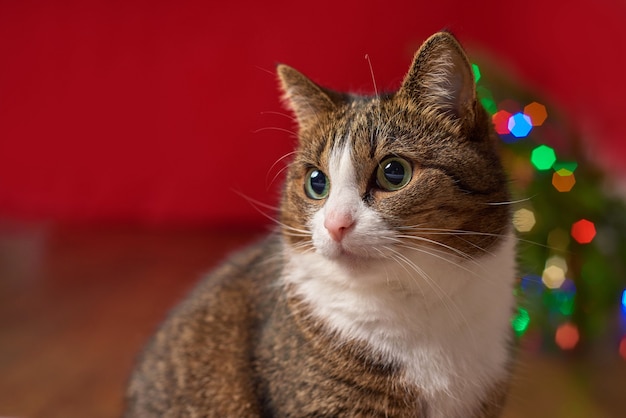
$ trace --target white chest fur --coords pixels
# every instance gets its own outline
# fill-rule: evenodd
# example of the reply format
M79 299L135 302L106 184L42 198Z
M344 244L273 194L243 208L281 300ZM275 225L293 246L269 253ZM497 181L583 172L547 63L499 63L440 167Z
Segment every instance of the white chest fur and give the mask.
M397 241L394 232L388 229L377 213L364 204L359 192L350 150L347 146L331 153L328 173L331 180L330 197L310 221L314 251L303 253L286 249L288 263L284 279L295 286L301 297L308 301L315 314L346 338L366 341L375 351L402 365L406 383L420 388L428 405L429 417L467 417L490 388L505 378L508 358L508 341L510 321L514 303L512 288L515 272L515 236L511 233L502 239L497 246L479 257L470 260L443 253L441 247L424 251L394 245ZM349 231L340 242L332 238L325 223L329 216L355 219Z
M438 257L413 251L402 253L403 260L377 260L357 266L343 265L314 252L289 254L285 280L296 285L301 296L309 302L315 313L346 338L365 341L377 352L402 365L406 382L420 388L425 397L431 417L463 417L476 407L488 390L505 378L507 370L509 323L514 304L512 285L515 273L515 238L511 232L490 252L472 261Z

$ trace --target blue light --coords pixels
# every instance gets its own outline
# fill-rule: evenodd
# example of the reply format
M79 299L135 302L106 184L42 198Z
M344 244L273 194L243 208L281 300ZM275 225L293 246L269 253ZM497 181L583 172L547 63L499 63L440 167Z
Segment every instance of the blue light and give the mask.
M529 134L532 129L532 122L530 117L520 112L518 112L510 117L508 121L508 127L510 132L514 137L521 138L525 137Z
M622 294L622 301L621 299L623 309L626 309L626 289L625 289Z

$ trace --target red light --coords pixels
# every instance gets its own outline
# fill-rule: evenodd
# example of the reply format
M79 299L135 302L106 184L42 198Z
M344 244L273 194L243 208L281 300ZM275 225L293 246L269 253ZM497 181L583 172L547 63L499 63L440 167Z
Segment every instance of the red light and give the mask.
M510 118L512 114L504 110L497 111L492 117L492 121L494 125L495 129L498 134L503 135L510 134L510 131L508 127Z
M578 243L583 244L587 244L591 242L596 235L596 231L595 226L592 222L585 219L581 219L573 224L571 230L571 235Z
M619 347L619 353L624 360L626 360L626 336L621 339Z
M566 323L558 327L555 337L556 344L563 350L569 350L574 348L578 343L580 338L578 329L575 324Z

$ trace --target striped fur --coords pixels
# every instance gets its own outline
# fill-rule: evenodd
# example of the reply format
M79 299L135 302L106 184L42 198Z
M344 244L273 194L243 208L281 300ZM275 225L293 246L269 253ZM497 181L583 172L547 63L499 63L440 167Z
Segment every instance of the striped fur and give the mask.
M170 314L144 351L129 384L127 416L298 417L497 417L504 403L510 365L509 346L515 240L511 232L506 181L497 153L495 136L487 114L477 102L470 65L461 47L449 33L438 33L423 44L398 92L366 97L333 92L316 84L289 66L277 67L285 100L299 122L299 145L287 173L279 217L280 228L265 241L237 254L210 275ZM409 181L401 190L387 191L376 178L381 162L391 156L405 159L413 171ZM324 173L330 184L328 194L313 198L304 186L311 169Z

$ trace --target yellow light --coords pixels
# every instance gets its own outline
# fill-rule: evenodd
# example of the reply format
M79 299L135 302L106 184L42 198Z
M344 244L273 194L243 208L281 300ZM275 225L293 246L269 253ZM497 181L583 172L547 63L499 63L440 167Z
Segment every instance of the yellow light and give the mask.
M525 208L521 208L516 211L513 215L513 224L518 232L527 232L531 231L535 224L536 220L533 211Z
M554 255L547 260L546 259L545 268L542 275L542 281L547 288L552 289L557 289L561 287L566 279L566 275L568 268L566 260L562 257Z
M554 265L550 265L544 269L542 276L542 281L547 288L552 289L556 289L560 288L565 281L565 271L561 267Z
M553 256L546 260L545 267L555 266L563 270L563 273L566 274L568 270L567 262L566 261L563 257L556 255Z
M564 251L569 245L570 241L570 237L569 232L559 228L554 229L548 234L547 241L548 246L552 249Z

